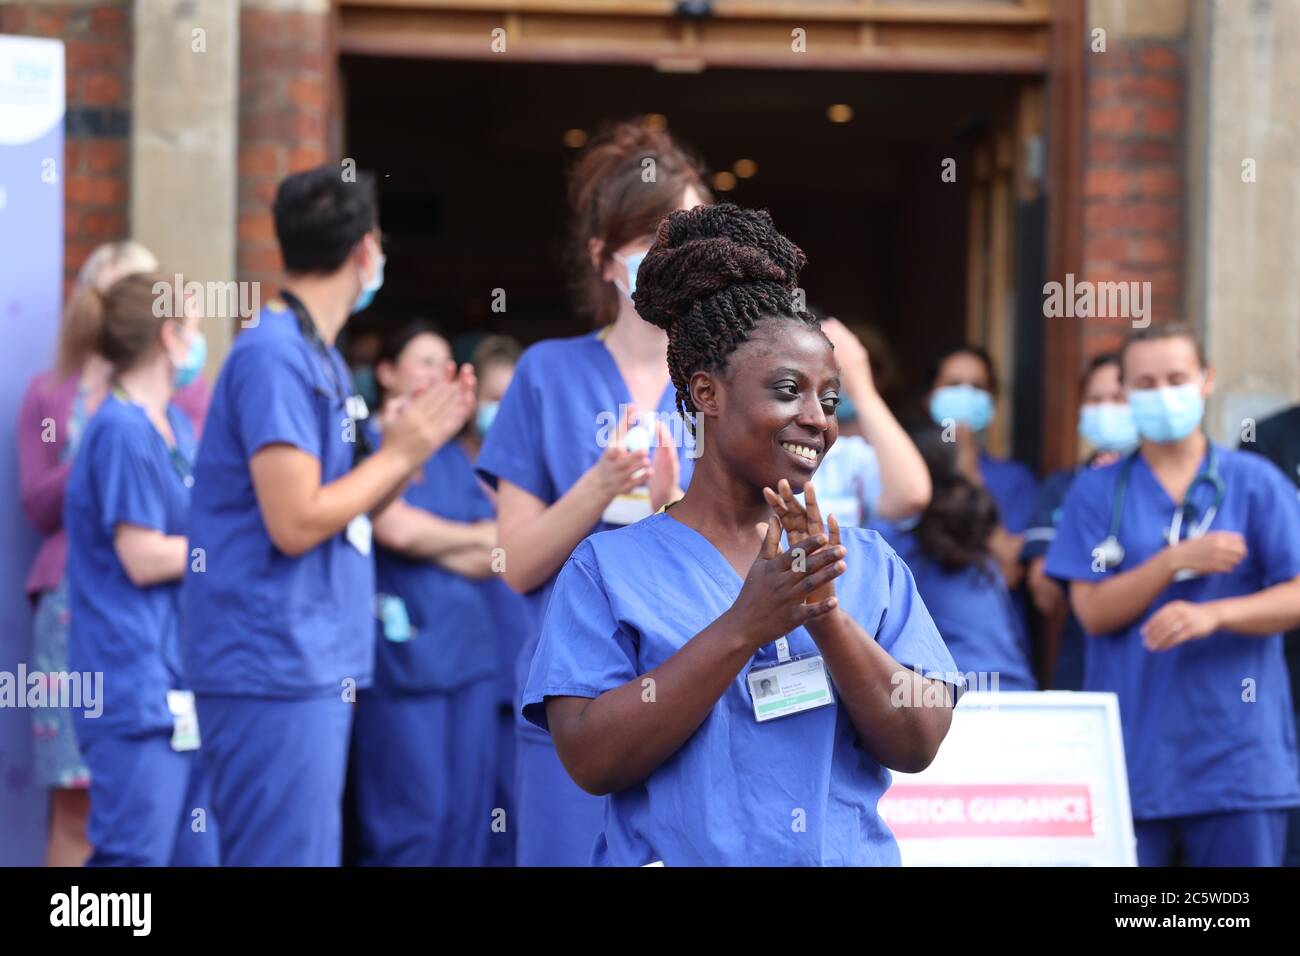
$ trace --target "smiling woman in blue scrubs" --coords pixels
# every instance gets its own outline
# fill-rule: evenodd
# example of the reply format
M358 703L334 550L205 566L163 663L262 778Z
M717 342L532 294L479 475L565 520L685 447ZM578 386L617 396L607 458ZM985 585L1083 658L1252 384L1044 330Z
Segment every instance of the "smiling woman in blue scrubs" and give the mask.
M102 715L73 707L77 738L92 776L88 837L94 849L89 866L216 865L215 821L209 816L193 696L182 670L178 594L190 554L187 539L194 438L187 418L171 401L175 389L193 381L204 365L206 350L197 312L188 299L181 315L157 316L155 282L170 287L173 276L138 274L119 280L97 299L103 324L99 351L113 366L111 390L86 428L66 488L64 523L68 533L69 662L72 672L103 673Z
M932 499L915 524L904 533L884 524L881 529L915 577L917 589L969 687L1003 691L1031 691L1037 689L1021 617L998 570L989 542L998 525L998 512L987 489L971 481L957 468L955 443L944 441L941 428L926 421L909 432L927 466L934 490Z
M448 442L426 462L421 477L375 519L377 632L374 686L359 695L352 748L361 865L393 866L480 866L487 863L496 801L497 689L498 650L490 584L496 533L493 505L472 469L477 440L467 429L456 441ZM416 323L400 330L383 345L374 373L386 399L412 395L447 375L452 365L450 344L430 326Z
M1047 558L1047 574L1068 581L1071 604L1089 638L1083 689L1115 692L1119 702L1139 858L1141 865L1275 866L1281 863L1287 808L1300 805L1295 734L1280 631L1300 624L1300 508L1285 477L1267 460L1213 444L1199 428L1214 376L1189 328L1171 323L1135 332L1121 351L1122 378L1142 441L1138 450L1108 467L1081 472L1075 480Z
M206 554L205 566L188 574L183 589L186 659L204 729L225 865L340 865L341 804L354 701L373 676L374 584L370 515L383 509L419 471L430 454L458 432L473 408L473 375L467 368L455 381L436 381L421 393L384 407L382 444L367 456L364 401L349 393L349 373L333 343L350 316L368 305L384 279L372 176L344 179L335 166L290 175L278 188L273 216L288 283L235 342L216 384L195 469L191 541Z
M539 342L524 353L477 462L478 471L498 492L499 542L505 557L505 583L528 599L528 631L518 662L516 695L521 687L556 574L581 540L592 532L632 523L676 497L690 479L693 462L684 424L673 410L673 390L666 371L667 335L639 317L632 303L638 268L660 219L678 208L689 208L709 198L696 164L664 131L623 123L594 139L572 169L569 186L574 223L573 257L580 303L602 329L576 338ZM518 738L515 828L518 865L584 866L603 817L603 802L576 787L562 768L548 736L521 721ZM626 427L634 408L654 414L655 426ZM648 180L643 174L650 161L656 174Z
M724 204L675 213L662 224L640 274L636 299L639 313L669 333L669 368L681 410L701 423L703 453L685 497L667 511L622 529L592 535L579 546L558 577L524 694L524 716L552 734L565 768L587 792L610 795L591 862L608 865L897 865L898 845L875 809L894 769L916 772L930 763L949 727L954 689L924 673L953 674L954 666L901 561L872 531L823 527L811 489L806 513L791 492L804 489L835 437L839 380L833 350L813 318L792 304L803 253L775 230L768 214ZM781 550L783 524L791 547Z

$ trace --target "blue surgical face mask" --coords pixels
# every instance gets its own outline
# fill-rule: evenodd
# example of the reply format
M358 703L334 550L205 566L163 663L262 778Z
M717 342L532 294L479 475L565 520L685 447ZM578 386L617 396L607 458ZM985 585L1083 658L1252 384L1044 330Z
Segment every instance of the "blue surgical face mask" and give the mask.
M616 254L614 257L626 267L629 276L628 285L626 289L615 280L616 284L621 292L631 301L636 288L636 280L638 271L648 251L648 250L630 254L625 256Z
M1078 433L1096 450L1104 452L1126 452L1137 446L1139 437L1131 405L1115 403L1094 403L1081 406Z
M1182 385L1148 389L1129 390L1128 395L1137 429L1143 438L1158 443L1176 442L1190 435L1201 423L1204 413L1204 401L1201 391L1202 382L1190 382Z
M488 432L494 421L499 408L499 402L483 402L478 407L476 415L476 430L480 436L485 436Z
M384 270L386 259L381 252L374 277L368 281L363 279L362 287L350 311L355 314L367 308L372 302L376 294L382 286L384 281Z
M202 332L196 329L190 339L185 358L176 366L174 374L174 383L176 388L182 388L194 383L206 363L207 353L206 339Z
M975 432L983 431L993 419L994 405L992 395L985 390L966 384L941 387L933 392L929 404L929 409L932 419L941 426L949 420L965 425Z

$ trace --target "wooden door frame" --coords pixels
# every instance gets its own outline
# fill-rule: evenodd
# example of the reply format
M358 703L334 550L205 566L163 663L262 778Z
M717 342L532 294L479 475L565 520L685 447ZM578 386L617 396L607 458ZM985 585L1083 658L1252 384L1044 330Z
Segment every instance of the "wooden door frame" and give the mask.
M1029 9L996 10L963 6L873 6L869 0L860 0L857 11L792 4L730 3L727 16L777 21L795 18L839 28L856 15L859 45L816 56L797 57L756 49L692 48L699 29L689 22L682 23L682 45L673 53L651 44L593 47L515 49L509 57L515 61L581 64L640 64L687 71L715 68L839 70L849 72L924 72L1020 75L1045 79L1044 117L1047 160L1042 184L1047 198L1047 278L1080 272L1082 260L1082 200L1085 22L1086 0L1026 0ZM333 17L338 53L448 60L485 60L495 56L485 42L471 46L462 38L357 32L348 27L386 10L404 16L437 15L473 6L509 27L520 23L519 17L543 12L661 17L673 9L669 0L486 0L477 4L454 0L337 0ZM1045 328L1043 356L1045 388L1041 464L1050 469L1072 466L1078 453L1074 424L1077 413L1076 381L1082 352L1078 327L1056 319ZM1034 22L1047 24L1050 46L1045 56L1002 53L955 56L937 51L883 50L875 45L876 33L900 22L924 24L972 24L1016 30ZM990 290L968 274L968 293L976 291L987 300ZM999 353L1002 342L985 342Z

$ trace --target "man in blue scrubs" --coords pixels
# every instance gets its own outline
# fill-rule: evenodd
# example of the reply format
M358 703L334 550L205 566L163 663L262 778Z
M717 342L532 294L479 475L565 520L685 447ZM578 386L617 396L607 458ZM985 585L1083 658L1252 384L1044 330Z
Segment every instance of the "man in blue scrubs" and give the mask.
M218 377L195 469L190 539L204 559L186 578L182 599L186 663L197 698L225 865L338 865L340 861L340 806L355 692L372 681L374 631L370 516L393 499L433 452L460 429L473 407L473 379L470 371L383 410L383 445L367 456L364 403L351 394L349 375L334 342L350 315L368 306L384 277L373 179L327 166L290 176L278 188L273 214L288 283L238 339Z
M1287 808L1300 805L1295 732L1280 631L1300 624L1300 509L1284 475L1262 458L1215 446L1199 428L1214 378L1190 329L1173 323L1136 332L1121 353L1122 378L1142 441L1138 451L1111 465L1078 473L1047 556L1046 573L1069 582L1071 604L1088 636L1084 688L1118 695L1140 864L1278 866L1282 858Z

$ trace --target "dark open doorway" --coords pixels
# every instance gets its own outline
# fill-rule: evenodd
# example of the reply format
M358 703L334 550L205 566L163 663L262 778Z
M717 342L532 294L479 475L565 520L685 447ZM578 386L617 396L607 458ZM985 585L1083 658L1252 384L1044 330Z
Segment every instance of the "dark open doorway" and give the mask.
M928 359L941 344L963 338L966 327L970 153L992 125L1016 106L1020 79L1014 76L894 74L712 68L706 74L664 74L645 67L444 61L347 56L342 59L348 156L380 176L384 231L390 235L387 283L365 323L384 325L425 314L454 334L477 329L513 334L523 342L586 331L570 308L563 265L567 232L563 175L574 150L563 142L566 129L592 130L603 120L653 113L665 115L670 129L700 154L711 172L731 169L738 159L754 160L758 172L719 198L770 209L779 227L803 247L810 261L802 280L810 304L825 314L877 326L894 349L905 395L918 392ZM826 110L834 103L852 107L852 122L831 123ZM946 157L957 160L957 182L941 181L941 164ZM491 311L493 289L506 290L506 312Z

